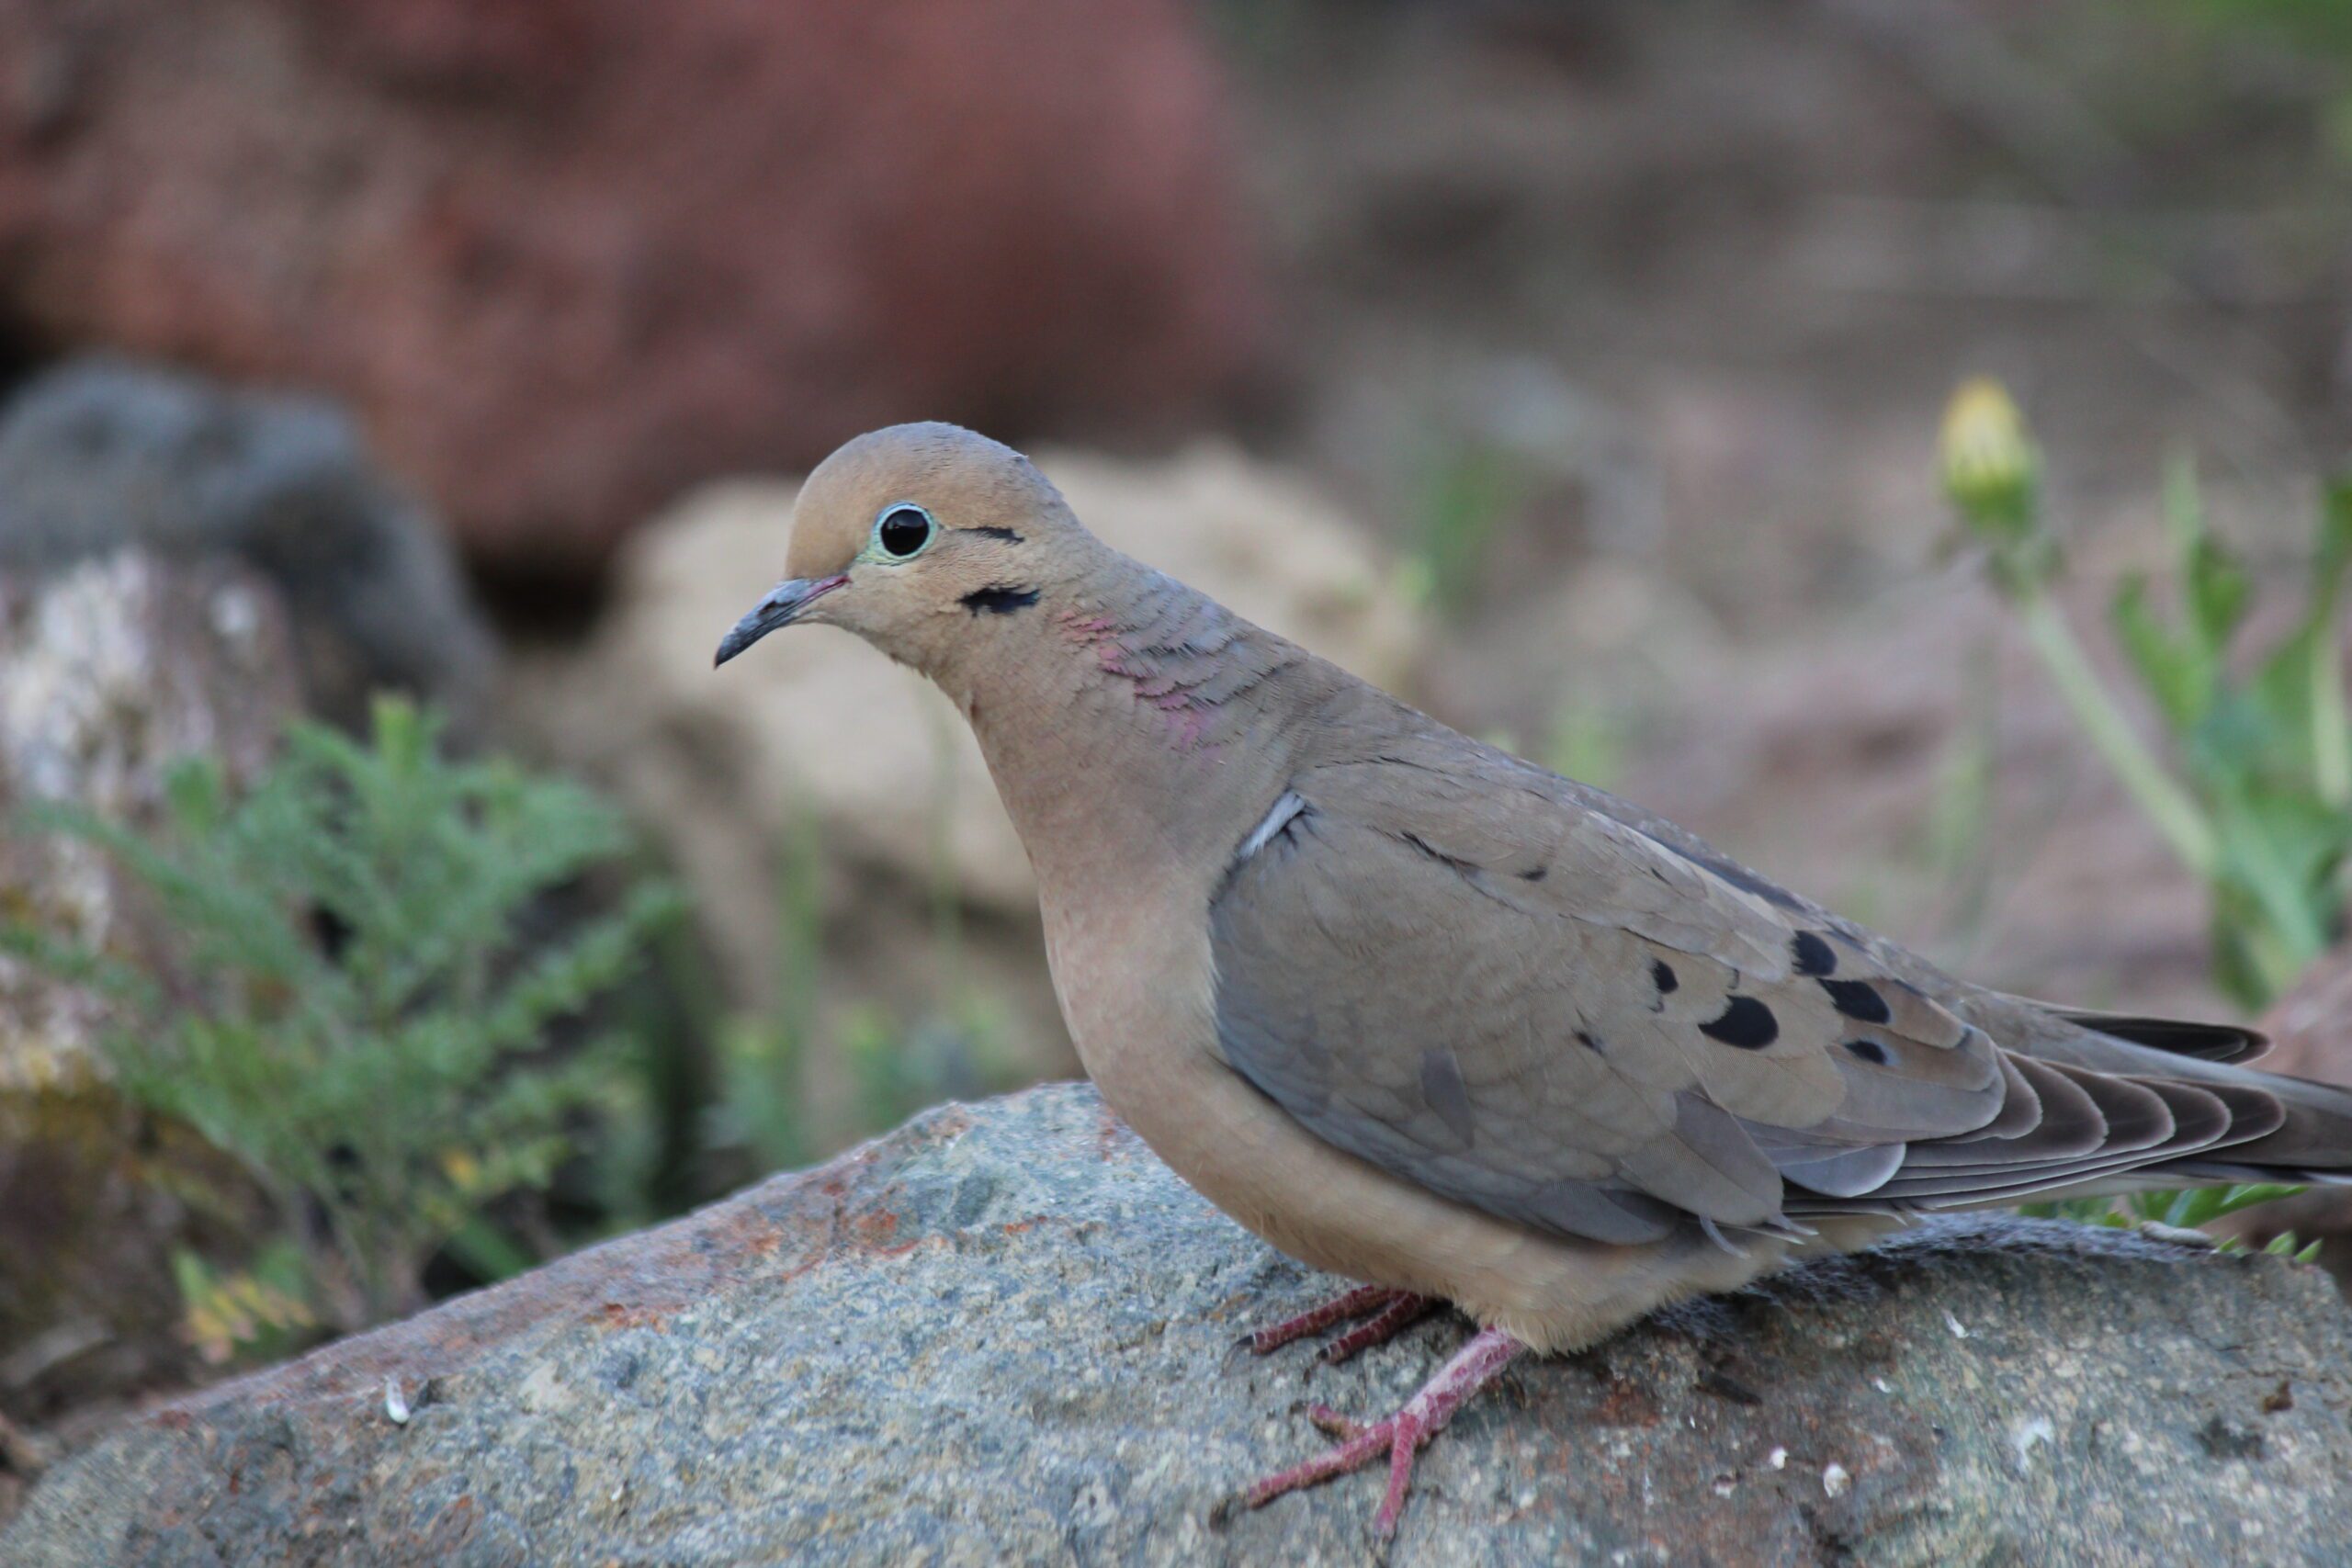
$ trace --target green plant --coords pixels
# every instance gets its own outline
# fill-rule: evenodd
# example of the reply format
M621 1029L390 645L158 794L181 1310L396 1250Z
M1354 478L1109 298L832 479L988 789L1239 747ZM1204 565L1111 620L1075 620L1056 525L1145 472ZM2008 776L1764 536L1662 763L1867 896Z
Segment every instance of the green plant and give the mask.
M817 996L825 942L820 883L826 845L815 814L800 813L779 846L775 1003L766 1010L725 1019L716 1033L719 1099L713 1110L712 1143L745 1154L760 1170L797 1168L825 1156L847 1142L889 1129L914 1111L944 1099L1001 1091L1023 1080L1003 1044L1003 1029L993 1008L963 982L964 915L949 856L947 793L953 786L952 760L943 735L930 823L930 958L942 978L933 998L915 998L898 1010L861 1006L828 1020ZM812 1100L811 1062L820 1058L841 1073L846 1100L820 1111Z
M2216 981L2249 1010L2270 1002L2341 934L2345 912L2344 868L2352 849L2352 715L2347 715L2337 634L2346 570L2352 565L2352 484L2326 488L2301 613L2283 637L2258 656L2237 647L2254 604L2252 576L2209 525L2193 467L2177 459L2165 474L2163 511L2173 554L2175 606L2167 614L2145 576L2127 578L2109 605L2112 632L2165 728L2169 764L2146 745L2087 658L2054 592L2064 555L2042 507L2040 458L2014 404L1997 385L1979 380L1962 387L1946 415L1942 442L1944 484L1966 525L1987 549L1989 572L2083 732L2183 864L2206 885ZM2101 1198L2041 1206L2047 1212L2120 1224L2144 1218L2189 1226L2297 1190L2250 1186L2136 1195L2121 1212ZM2267 1249L2293 1253L2291 1234Z
M2227 1214L2300 1193L2301 1188L2273 1184L2243 1184L2225 1187L2136 1193L2119 1200L2105 1198L2069 1199L2021 1205L2021 1212L2032 1217L2060 1218L2111 1228L2129 1228L2143 1224L2160 1224L2184 1229L2200 1227ZM2273 1236L2261 1249L2265 1255L2285 1257L2304 1264L2315 1259L2322 1245L2318 1240L2300 1246L2292 1230ZM2233 1236L2219 1243L2223 1250L2243 1250L2243 1244Z
M1507 452L1487 443L1466 441L1437 449L1429 461L1422 480L1419 524L1410 558L1407 585L1445 615L1458 614L1475 597L1489 552L1525 498L1526 478Z
M300 1247L282 1235L261 1247L244 1270L220 1271L191 1249L175 1250L171 1263L183 1304L185 1330L206 1362L220 1366L235 1359L277 1359L295 1351L318 1322L310 1302L310 1269Z
M307 1283L299 1293L269 1245L256 1254L261 1296L184 1268L194 1308L240 1296L279 1328L296 1320L277 1298L299 1294L339 1326L355 1327L416 1304L424 1261L452 1242L509 1265L520 1252L484 1216L507 1194L545 1186L584 1113L612 1102L616 1039L554 1045L550 1033L633 970L648 936L675 911L668 888L639 879L614 912L535 942L527 931L545 895L630 850L618 814L580 787L498 762L451 761L438 752L436 722L402 701L380 701L367 744L314 723L290 727L280 757L245 792L232 793L213 761L188 761L169 774L162 825L149 835L63 803L36 808L27 825L88 841L111 856L160 916L161 951L135 964L22 923L0 929L0 949L96 991L109 1004L103 1048L125 1095L188 1125L239 1161L270 1200L281 1241L300 1248Z
M2054 592L2064 557L2041 509L2038 457L2007 394L1988 383L1972 383L1956 396L1944 430L1945 482L1966 524L1987 547L1991 574L2081 728L2182 863L2207 885L2218 982L2250 1009L2271 1001L2337 936L2344 919L2343 868L2352 847L2352 716L2347 716L2336 632L2346 566L2352 564L2352 485L2331 485L2324 500L2303 606L2290 629L2265 653L2253 657L2238 647L2253 604L2253 581L2237 557L2210 528L2192 467L2177 460L2166 475L2164 513L2174 553L2176 609L2165 614L2144 577L2125 581L2109 611L2116 638L2165 727L2169 764L2146 745L2090 662Z

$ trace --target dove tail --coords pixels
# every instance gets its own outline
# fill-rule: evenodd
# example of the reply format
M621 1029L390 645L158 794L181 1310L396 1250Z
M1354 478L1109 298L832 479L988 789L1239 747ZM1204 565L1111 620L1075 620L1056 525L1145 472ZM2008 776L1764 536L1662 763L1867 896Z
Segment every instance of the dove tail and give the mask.
M1817 1161L1787 1165L1791 1214L2007 1206L2030 1199L2119 1194L2179 1187L2247 1182L2352 1186L2352 1089L2243 1066L2265 1043L2252 1034L2225 1051L2211 1037L2150 1027L2125 1034L2088 1031L2037 1040L2031 1050L2001 1053L2007 1088L2002 1112L1976 1133L1909 1143L1883 1177L1875 1168L1844 1189L1810 1179ZM1830 1179L1852 1173L1830 1161Z

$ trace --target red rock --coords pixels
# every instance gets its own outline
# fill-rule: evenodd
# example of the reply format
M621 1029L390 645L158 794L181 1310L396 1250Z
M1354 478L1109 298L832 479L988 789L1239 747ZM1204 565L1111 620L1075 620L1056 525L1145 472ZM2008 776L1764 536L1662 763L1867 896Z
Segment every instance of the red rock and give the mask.
M123 0L0 0L0 310L38 345L98 342L239 375L315 384L350 400L395 468L446 511L476 559L536 571L594 563L622 530L689 482L722 471L804 465L860 427L911 417L956 417L1008 433L1171 423L1221 395L1248 367L1261 301L1231 198L1214 71L1182 0L190 0L164 7Z

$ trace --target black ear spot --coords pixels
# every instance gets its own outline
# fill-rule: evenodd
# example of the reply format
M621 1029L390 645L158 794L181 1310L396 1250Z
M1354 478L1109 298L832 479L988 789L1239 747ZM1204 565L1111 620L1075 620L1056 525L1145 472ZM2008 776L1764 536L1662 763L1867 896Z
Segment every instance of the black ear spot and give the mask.
M1879 1042L1868 1039L1856 1039L1846 1043L1846 1046L1852 1055L1860 1059L1875 1065L1884 1065L1888 1059L1888 1054L1884 1046Z
M1035 588L994 584L971 591L961 596L960 603L976 616L982 614L1008 615L1037 604L1039 593Z
M1839 1013L1863 1022L1883 1023L1888 1022L1892 1015L1884 997L1868 982L1856 980L1845 981L1824 978L1819 981Z
M1837 955L1830 944L1816 932L1798 931L1792 943L1793 964L1797 973L1809 976L1822 976L1833 974L1837 966Z
M1661 995L1671 994L1679 988L1679 977L1673 968L1663 960L1654 960L1651 970L1652 978L1657 990Z
M1698 1026L1702 1033L1723 1043L1741 1049L1762 1049L1778 1039L1778 1021L1769 1007L1753 997L1731 997L1722 1015Z

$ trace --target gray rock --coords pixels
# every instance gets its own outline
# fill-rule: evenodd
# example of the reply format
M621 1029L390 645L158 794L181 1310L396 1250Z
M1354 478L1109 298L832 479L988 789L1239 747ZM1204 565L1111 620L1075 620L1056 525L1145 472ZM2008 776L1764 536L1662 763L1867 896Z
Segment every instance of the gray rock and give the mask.
M1394 1405L1460 1340L1444 1321L1309 1382L1304 1348L1260 1362L1233 1348L1245 1325L1300 1307L1329 1287L1251 1239L1181 1185L1080 1087L1053 1086L979 1106L944 1108L819 1170L773 1179L681 1222L596 1248L416 1318L144 1416L52 1473L0 1544L17 1568L89 1563L1285 1562L1363 1562L1379 1483L1360 1475L1217 1524L1211 1510L1242 1483L1318 1445L1292 1406L1305 1395L1367 1413ZM2342 1562L2352 1527L2352 1333L2325 1276L2271 1258L2199 1253L2126 1233L1992 1219L1936 1224L1866 1255L1795 1270L1740 1295L1663 1316L1587 1354L1515 1369L1427 1453L1394 1557L1402 1562ZM387 1414L389 1381L410 1413Z
M176 564L222 555L239 559L275 581L291 609L311 706L348 724L365 716L367 694L377 686L401 689L469 716L486 691L492 645L435 522L377 468L349 417L324 399L236 391L196 377L104 357L75 361L35 378L0 412L0 571L43 576L134 546Z
M161 817L167 780L175 765L197 754L212 757L234 784L251 778L266 763L298 702L284 604L267 582L231 559L175 566L150 553L128 548L40 576L0 566L0 919L22 919L130 960L151 954L156 934L102 853L78 841L17 830L17 814L39 801L68 801L119 822L145 828ZM97 1010L91 998L45 981L0 956L0 1093L85 1082Z

